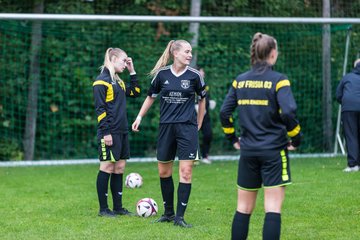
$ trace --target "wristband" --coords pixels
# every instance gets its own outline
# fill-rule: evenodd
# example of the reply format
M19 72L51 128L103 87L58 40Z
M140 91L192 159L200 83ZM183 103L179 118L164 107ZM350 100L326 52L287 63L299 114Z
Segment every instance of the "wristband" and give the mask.
M142 118L141 116L137 116L136 119L136 120L140 120L141 122Z

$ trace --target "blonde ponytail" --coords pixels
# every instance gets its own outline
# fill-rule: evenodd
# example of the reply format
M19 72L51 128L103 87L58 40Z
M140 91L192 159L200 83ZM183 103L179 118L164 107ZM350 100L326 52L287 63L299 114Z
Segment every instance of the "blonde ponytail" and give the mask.
M167 46L162 55L158 60L156 64L149 74L151 76L155 76L159 69L167 65L170 60L170 58L173 58L173 53L178 50L183 46L181 45L186 43L189 44L186 40L171 40L167 45Z
M152 70L151 70L149 74L150 76L154 76L160 68L166 66L170 59L172 53L171 51L171 47L175 40L171 40L167 45L167 46L160 58L158 60L156 64Z

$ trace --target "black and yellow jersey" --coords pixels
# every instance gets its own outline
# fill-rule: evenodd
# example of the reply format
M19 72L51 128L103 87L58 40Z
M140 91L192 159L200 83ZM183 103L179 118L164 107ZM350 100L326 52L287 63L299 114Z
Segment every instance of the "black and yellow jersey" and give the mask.
M136 97L140 95L140 88L137 81L136 74L130 76L130 83L128 87L121 79L120 81L112 80L108 69L104 67L104 69L101 73L96 79L93 84L93 92L95 103L95 109L97 117L98 127L98 137L101 138L106 135L111 134L125 133L129 131L128 127L128 123L126 109L126 96L132 97Z
M201 98L206 97L205 83L201 75L197 70L187 66L181 74L175 74L171 65L169 65L160 69L152 80L151 85L148 92L148 96L153 97L160 95L160 124L169 123L188 123L197 125L197 117L195 109L195 98L197 94Z
M300 134L300 127L299 122L296 117L296 111L297 107L290 87L290 82L286 76L273 70L271 66L266 63L255 64L252 69L238 76L233 82L221 108L220 116L224 132L228 139L234 143L239 140L236 138L232 114L236 107L238 111L239 125L241 129L241 136L240 145L242 151L255 152L263 150L270 150L283 149L288 143L288 137L294 137Z

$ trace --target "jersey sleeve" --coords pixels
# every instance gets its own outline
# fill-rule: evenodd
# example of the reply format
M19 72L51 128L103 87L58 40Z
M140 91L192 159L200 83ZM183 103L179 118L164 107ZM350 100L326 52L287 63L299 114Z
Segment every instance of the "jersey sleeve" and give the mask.
M111 84L106 82L102 80L98 80L93 83L93 92L95 105L95 109L97 117L98 127L104 136L110 134L110 128L109 117L107 113L106 102L112 101L113 99L113 89Z
M138 97L140 95L141 91L140 87L138 83L137 76L136 74L132 74L134 75L130 75L130 83L126 88L126 96L136 98L134 97Z
M285 78L277 82L276 87L277 99L280 109L279 108L280 116L281 118L286 127L287 131L289 137L293 138L301 134L301 128L299 122L297 118L296 113L297 108L295 100L292 93L290 85L290 81L285 77Z
M223 103L221 107L220 114L221 123L223 130L224 133L227 139L233 143L237 142L238 138L236 137L234 125L233 121L233 117L232 112L236 109L237 105L236 89L237 85L237 82L238 81L234 80L232 85L229 90L228 94L227 94Z
M157 96L160 92L161 88L159 72L158 72L153 79L152 78L151 84L149 88L148 93L147 95L154 98L157 97Z
M198 79L197 77L196 80L196 90L195 88L196 93L200 99L205 98L207 94L205 81L204 81L203 77L199 75Z

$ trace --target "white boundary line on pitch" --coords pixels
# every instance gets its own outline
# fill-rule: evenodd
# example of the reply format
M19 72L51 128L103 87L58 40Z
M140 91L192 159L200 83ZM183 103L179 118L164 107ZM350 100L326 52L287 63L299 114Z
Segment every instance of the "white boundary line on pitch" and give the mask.
M0 161L0 167L17 167L38 166L52 166L67 165L90 164L96 164L100 163L98 159L79 159L77 160L42 160L36 161L38 160L32 161ZM338 157L345 156L340 154L326 153L319 153L317 154L290 154L290 158L308 158L327 157L331 158L332 157ZM212 156L210 160L219 161L234 161L239 159L239 155L219 155L217 156ZM132 158L127 162L157 162L157 159L154 157L146 157L142 158Z

